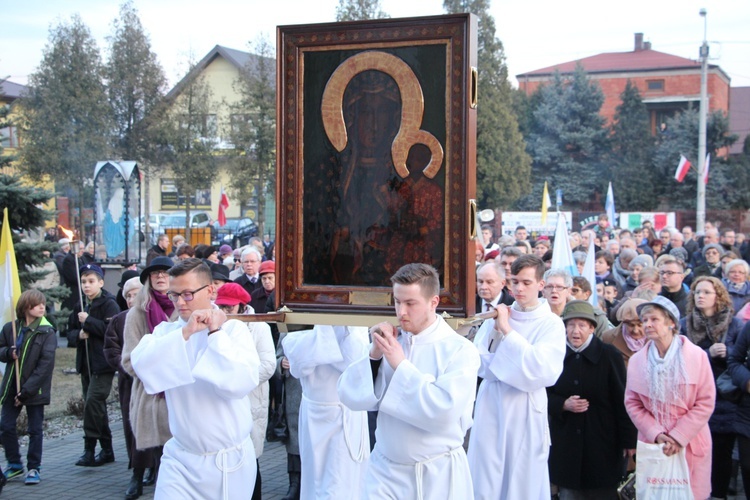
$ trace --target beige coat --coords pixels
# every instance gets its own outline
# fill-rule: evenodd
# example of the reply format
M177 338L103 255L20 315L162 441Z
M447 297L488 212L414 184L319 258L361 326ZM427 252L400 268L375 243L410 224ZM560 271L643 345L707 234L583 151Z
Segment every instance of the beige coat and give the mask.
M150 395L146 393L143 384L134 372L131 362L131 353L138 344L143 336L151 333L148 328L146 313L142 310L135 308L131 308L126 317L122 355L122 365L126 372L134 378L130 403L130 415L131 425L136 441L136 447L140 450L164 445L172 437L169 428L167 406L164 395Z
M251 436L257 459L262 455L268 422L269 392L269 385L268 381L274 373L276 368L276 353L270 328L267 323L247 323L250 331L253 336L260 363L259 372L259 385L249 394L253 421Z

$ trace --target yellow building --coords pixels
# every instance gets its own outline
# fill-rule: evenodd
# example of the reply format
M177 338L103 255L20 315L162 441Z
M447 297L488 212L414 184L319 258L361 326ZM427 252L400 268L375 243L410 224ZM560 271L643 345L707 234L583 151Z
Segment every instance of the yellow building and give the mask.
M212 122L212 129L217 130L218 154L234 149L229 138L232 122L238 115L232 115L232 108L242 99L235 88L241 72L246 66L255 64L261 56L217 45L193 67L191 71L168 93L167 98L173 101L178 100L186 84L196 78L202 78L211 91L211 108L205 119ZM178 193L168 169L155 178L149 179L147 191L144 184L144 201L149 204L149 213L167 213L184 210L184 193ZM218 218L218 207L222 187L227 191L230 173L226 169L219 167L214 184L191 194L191 212L206 211L214 221ZM264 234L275 234L275 212L274 193L268 193L265 210L266 216ZM230 205L226 212L226 217L235 217L246 216L256 220L257 216L252 200L248 200L250 207L244 214L240 214L241 201L233 199L230 194L229 199ZM269 59L269 66L275 74L275 61Z

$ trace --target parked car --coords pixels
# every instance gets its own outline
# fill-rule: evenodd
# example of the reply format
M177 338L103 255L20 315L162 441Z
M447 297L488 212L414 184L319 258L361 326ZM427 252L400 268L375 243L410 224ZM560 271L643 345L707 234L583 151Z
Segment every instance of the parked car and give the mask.
M166 228L182 228L186 227L186 216L184 210L183 212L179 212L167 214L161 221L161 227ZM191 227L206 227L210 225L211 219L210 215L206 212L202 211L197 211L195 212L191 212Z
M258 228L256 223L250 218L228 218L225 226L220 227L217 220L213 223L216 230L217 238L216 244L227 244L235 248L248 244L251 237L258 236Z
M169 214L165 213L150 213L149 216L149 228L151 244L156 244L156 240L158 236L162 231L161 229L163 225L162 222ZM146 230L145 224L145 220L140 221L140 229L142 234L144 234Z

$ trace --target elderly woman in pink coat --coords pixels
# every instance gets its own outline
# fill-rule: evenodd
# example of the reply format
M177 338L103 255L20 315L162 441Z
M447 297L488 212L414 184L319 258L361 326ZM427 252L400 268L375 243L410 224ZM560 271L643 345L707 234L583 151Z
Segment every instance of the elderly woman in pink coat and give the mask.
M672 455L684 448L690 474L691 488L696 500L708 499L711 492L711 454L712 444L708 421L713 411L715 402L715 385L709 361L704 351L679 334L679 311L672 302L660 295L651 301L638 306L637 310L649 342L631 358L628 367L625 401L626 409L638 431L638 439L643 442L663 444L664 455Z

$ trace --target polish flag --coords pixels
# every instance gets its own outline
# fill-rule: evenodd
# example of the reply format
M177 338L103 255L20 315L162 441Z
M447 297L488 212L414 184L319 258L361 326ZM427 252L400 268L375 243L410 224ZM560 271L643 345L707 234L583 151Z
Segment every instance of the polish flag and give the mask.
M681 155L679 164L675 173L675 178L678 182L682 182L687 174L692 164L682 155Z
M703 180L704 184L708 183L709 170L710 164L710 153L708 153L706 157L704 168L703 176Z
M227 196L222 186L221 191L218 213L218 218L219 226L222 227L226 225L226 215L225 211L229 206L229 201Z

